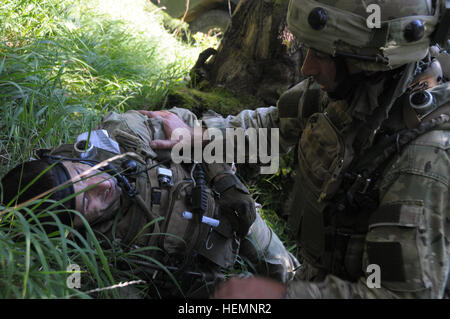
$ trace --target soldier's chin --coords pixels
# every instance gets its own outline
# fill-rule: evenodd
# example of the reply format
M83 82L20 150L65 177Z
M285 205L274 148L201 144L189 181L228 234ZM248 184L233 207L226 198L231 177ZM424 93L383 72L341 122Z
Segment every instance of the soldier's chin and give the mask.
M320 89L325 92L330 93L332 93L330 89L329 87L328 89L328 87L324 85L320 85Z
M322 85L321 84L319 85L321 90L327 93L332 93L334 90L329 87L330 86Z

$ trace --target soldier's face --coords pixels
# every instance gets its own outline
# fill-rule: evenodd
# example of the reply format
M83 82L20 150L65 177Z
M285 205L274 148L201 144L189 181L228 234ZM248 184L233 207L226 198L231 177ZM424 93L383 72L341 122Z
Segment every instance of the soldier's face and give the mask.
M323 91L329 92L333 92L338 85L336 78L336 64L330 55L325 54L317 51L313 49L308 49L307 55L303 63L301 70L304 77L313 77L320 86Z
M119 208L120 202L121 189L117 184L117 180L109 174L95 170L94 170L83 177L77 178L73 185L75 193L81 192L75 199L76 206L75 209L83 214L89 223L93 224L104 214L113 210L115 211ZM88 165L75 162L65 161L63 163L68 170L72 178L73 178L92 168ZM81 219L77 216L74 221L75 226L77 227L82 225Z

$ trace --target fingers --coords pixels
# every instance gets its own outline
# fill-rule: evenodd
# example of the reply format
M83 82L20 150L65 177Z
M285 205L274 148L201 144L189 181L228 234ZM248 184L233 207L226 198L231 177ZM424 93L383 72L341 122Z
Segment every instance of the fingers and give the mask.
M168 140L155 140L150 143L150 147L154 149L171 149L178 143L183 139L179 139L173 140L175 139L170 139L173 132L178 128L184 128L191 129L175 114L165 110L155 111L139 110L138 112L150 118L161 118L164 126L164 132Z
M138 110L138 112L144 115L151 117L151 115L149 115L153 112L152 111L142 110Z
M150 147L154 149L172 149L176 144L180 142L179 140L154 140L150 142Z
M259 277L244 278L240 279L234 277L223 284L219 286L212 297L214 299L272 299L283 298L286 294L287 287L275 281Z
M174 115L174 114L170 112L165 110L155 111L139 110L138 112L151 118L158 117L166 118Z
M213 299L224 299L235 298L239 298L238 294L240 290L239 288L241 283L238 278L231 277L227 282L223 284L214 292ZM237 287L239 289L236 289L236 285Z

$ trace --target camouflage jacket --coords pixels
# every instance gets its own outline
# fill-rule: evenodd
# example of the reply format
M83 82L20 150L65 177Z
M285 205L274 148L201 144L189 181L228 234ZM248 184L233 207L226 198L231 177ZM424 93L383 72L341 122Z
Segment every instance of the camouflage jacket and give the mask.
M250 229L248 238L240 241L226 229L226 220L221 219L222 227L217 227L213 232L210 228L205 242L204 236L200 238L198 253L221 267L228 268L233 266L237 253L252 260L254 264L261 261L252 259L255 255L262 259L262 263L268 268L264 273L274 279L285 282L293 278L298 261L287 251L283 244L272 230L257 213L256 219ZM164 237L164 248L169 252L176 252L185 251L184 246L177 237L183 238L187 243L189 238L194 240L197 236L189 236L190 231L193 235L197 233L185 220L181 218L181 212L189 208L184 189L186 181L186 171L181 169L182 165L171 162L170 167L174 174L174 185L168 190L160 187L160 204L155 203L158 196L154 196L153 192L158 181L155 177L154 170L149 170L149 180L144 176L139 189L142 193L145 188L147 192L146 201L150 206L152 211L165 218L161 231L177 235ZM169 151L151 149L149 143L154 139L166 139L161 118L149 118L136 111L129 111L122 114L111 112L104 116L99 128L107 130L112 137L119 142L122 152L126 151L153 157L157 154L160 158L170 157ZM210 188L214 177L225 174L234 176L234 172L228 163L210 163L201 166L205 172L207 185L208 201L206 216L217 218L222 217L216 195L211 196ZM133 214L126 214L122 220L117 224L116 236L120 238L127 238L133 224ZM168 110L175 114L189 126L193 128L197 118L193 113L186 109L174 107ZM234 186L241 192L249 194L244 184L237 179L225 181L227 188ZM145 231L138 239L138 243L142 246L149 245L146 241L155 237L146 235ZM104 233L111 227L112 221L110 220L99 226ZM214 184L215 191L219 191L217 180ZM141 221L140 228L145 225ZM176 185L184 185L180 188ZM178 187L180 191L176 194Z
M309 258L304 258L297 280L288 284L288 297L295 298L442 298L445 292L450 268L450 206L448 198L450 177L450 127L447 123L417 137L391 158L377 182L378 196L378 203L371 215L367 231L363 237L363 249L359 263L361 275L358 280L350 281L329 273L324 276L315 276L321 271L311 263ZM327 159L329 149L334 147L332 138L319 138L320 131L311 132L311 125L321 125L320 115L333 113L339 113L339 105L329 108L331 102L327 95L319 90L317 85L308 78L281 96L276 107L259 108L255 110L245 110L237 115L224 118L212 112L207 112L202 119L207 127L223 128L279 128L281 151L287 152L296 148L305 150L299 155L299 166L314 163L297 173L298 182L314 188L313 177L328 174L323 168L323 162ZM446 83L430 90L440 105L448 104L450 97L450 84ZM370 275L367 266L374 263L380 266L381 274L381 286L377 288L369 288ZM292 214L302 215L301 208L297 208L297 212ZM313 157L320 158L317 162L311 161ZM316 242L324 242L318 236ZM331 146L326 150L327 142ZM310 145L308 150L305 145Z

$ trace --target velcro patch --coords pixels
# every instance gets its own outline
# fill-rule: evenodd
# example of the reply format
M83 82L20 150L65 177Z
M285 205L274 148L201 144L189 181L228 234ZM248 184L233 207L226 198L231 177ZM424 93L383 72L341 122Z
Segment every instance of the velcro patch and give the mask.
M405 281L406 279L405 271L402 253L402 248L400 242L367 242L367 252L369 264L376 264L380 266L381 272L381 281Z
M403 203L396 203L398 204L386 205L381 207L373 214L369 220L369 228L380 226L395 225L397 226L414 227L420 226L422 220L423 210L423 206L417 205L410 205Z
M151 205L160 205L161 203L161 190L159 188L155 187L153 187L151 191Z

